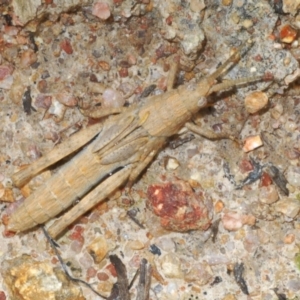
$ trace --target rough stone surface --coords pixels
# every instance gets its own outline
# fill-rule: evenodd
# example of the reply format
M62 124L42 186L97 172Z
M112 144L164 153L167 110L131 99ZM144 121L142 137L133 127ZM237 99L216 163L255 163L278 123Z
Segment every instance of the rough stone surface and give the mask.
M296 15L298 10L300 9L300 1L298 0L284 0L282 1L283 5L283 11L286 13L291 13L292 15Z
M59 267L54 268L49 262L42 262L33 260L30 256L24 254L11 260L7 260L2 263L1 273L8 288L11 300L37 300L46 299L53 300L57 299L66 300L84 300L85 298L82 294L80 287L67 279L63 271Z

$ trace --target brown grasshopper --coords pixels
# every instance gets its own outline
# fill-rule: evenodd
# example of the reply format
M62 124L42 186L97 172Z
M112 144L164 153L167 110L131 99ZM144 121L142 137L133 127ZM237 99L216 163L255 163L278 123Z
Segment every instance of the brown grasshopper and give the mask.
M54 238L79 217L106 198L115 190L125 183L132 184L165 144L169 137L175 134L201 109L209 105L206 98L210 94L241 84L261 80L261 76L228 81L223 83L215 84L215 80L239 60L244 47L240 47L231 55L229 59L214 72L195 85L187 84L176 89L168 91L164 94L151 97L127 108L123 108L113 112L118 114L110 115L103 124L96 124L85 129L74 135L67 141L55 147L50 153L36 161L28 167L14 174L11 178L17 187L22 186L41 171L65 157L83 147L81 151L77 154L35 192L29 196L11 216L8 225L9 230L17 232L29 229L39 224L43 224L69 208L77 200L81 201L69 210L58 220L48 228L49 234Z

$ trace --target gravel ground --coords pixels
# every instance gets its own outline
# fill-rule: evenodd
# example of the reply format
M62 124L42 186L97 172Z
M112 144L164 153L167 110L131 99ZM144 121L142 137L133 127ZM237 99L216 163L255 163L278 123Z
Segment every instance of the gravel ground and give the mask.
M300 195L300 99L298 95L300 50L298 36L300 21L297 11L300 1L218 0L165 1L149 0L57 1L51 0L22 2L13 0L0 3L0 114L1 118L0 185L2 220L0 284L0 299L176 299L184 300L205 299L223 300L242 299L300 299L300 238L299 229ZM98 122L82 113L82 109L92 111L135 105L166 92L169 75L176 60L179 65L174 87L194 84L214 71L240 46L244 54L218 82L260 76L264 79L214 93L208 98L214 105L201 111L193 117L193 124L200 128L197 135L184 128L158 154L129 191L125 188L115 191L108 199L80 218L57 238L58 250L72 276L89 283L101 296L97 295L85 284L70 280L63 271L58 257L40 227L16 234L6 229L10 217L29 194L34 191L37 198L44 193L37 188L58 172L69 157L37 176L20 189L14 186L11 178L15 172L48 153L54 146L66 142L76 133ZM139 280L134 281L128 293L127 288L144 258L151 264L152 272L149 296L141 297ZM117 282L125 287L125 296L117 296L110 292ZM46 223L46 229L55 221Z

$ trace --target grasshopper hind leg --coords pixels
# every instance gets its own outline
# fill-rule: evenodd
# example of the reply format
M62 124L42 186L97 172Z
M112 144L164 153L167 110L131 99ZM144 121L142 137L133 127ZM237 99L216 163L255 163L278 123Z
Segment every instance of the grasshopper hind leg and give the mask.
M162 148L166 141L166 139L162 137L156 137L151 139L145 147L144 149L144 153L140 160L138 164L133 170L128 179L127 186L130 190L132 186L136 180L146 167L150 164L154 157L160 150Z
M78 219L82 215L104 200L112 193L126 182L136 164L132 164L127 166L113 174L105 180L83 198L76 206L72 208L68 211L59 219L55 222L48 228L48 232L51 237L55 238L63 232L67 226L68 226Z

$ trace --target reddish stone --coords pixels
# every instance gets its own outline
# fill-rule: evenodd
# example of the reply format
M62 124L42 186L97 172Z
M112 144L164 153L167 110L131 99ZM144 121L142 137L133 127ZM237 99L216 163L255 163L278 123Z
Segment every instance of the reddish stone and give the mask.
M251 162L252 161L250 161L247 159L242 159L239 165L239 167L242 174L247 173L253 170L253 166Z
M84 232L84 228L81 226L77 225L74 227L74 231L75 231L81 234Z
M128 69L126 68L122 68L119 70L119 74L121 78L129 77L128 76Z
M15 26L9 26L5 25L4 28L5 35L6 34L12 36L16 36L18 34L19 30L19 28ZM24 42L28 40L25 38L22 39ZM20 39L20 36L19 37Z
M51 262L52 264L56 265L59 261L57 257L52 257Z
M34 102L36 107L39 108L47 109L51 106L52 102L52 97L50 96L48 96L44 94L38 94L35 100L35 102Z
M162 46L158 46L160 47L155 50L155 51L157 59L161 58L165 56L165 49L163 45L160 45Z
M69 237L72 240L76 240L80 242L81 243L85 242L84 241L84 236L83 238L82 234L84 230L84 228L80 226L76 225L73 231Z
M13 73L13 68L10 66L4 65L0 65L0 80L6 79L5 78Z
M263 77L263 80L266 81L270 81L274 80L274 75L270 72L266 72Z
M166 91L167 87L167 78L165 77L161 77L158 81L157 85L158 89L163 90L161 91Z
M135 254L131 259L129 262L129 266L132 268L134 268L138 269L140 265L141 261L141 256L139 254Z
M166 24L170 26L171 24L172 26L173 17L172 16L168 16L166 19Z
M140 95L143 91L143 87L142 86L138 86L135 90L134 92L136 95Z
M47 86L48 88L47 81L45 80L40 80L37 85L37 89L40 91L38 92L45 93L47 92Z
M261 186L265 186L266 187L272 184L272 179L268 173L264 172L263 171L260 182Z
M97 272L97 270L93 267L89 267L87 270L86 276L88 281L90 278L94 278L96 276Z
M106 273L102 272L98 272L100 273L97 273L97 277L99 280L100 281L106 281L110 278L109 277Z
M117 277L117 273L115 267L111 264L110 264L106 266L106 269L110 272L113 277Z
M4 291L0 291L0 300L4 300L8 299L6 297L6 293L5 295Z
M16 233L8 230L5 228L3 232L3 237L9 238L15 236Z
M258 62L261 62L263 59L261 55L259 54L255 56L254 55L254 60Z
M292 27L288 24L284 26L283 26L280 31L280 40L285 43L292 43L297 37L297 30Z
M69 54L69 55L73 53L72 45L71 44L69 39L66 38L62 40L60 44L60 48L67 54Z
M181 180L173 183L169 182L162 184L155 184L150 186L147 191L148 205L156 215L160 217L160 221L162 226L167 229L181 232L198 229L205 230L210 226L211 222L208 211L203 202L203 195L195 194L189 185Z
M102 60L98 62L98 66L105 71L109 71L111 68L110 64L107 62Z
M130 206L133 205L133 200L129 198L122 198L121 201L122 205L126 206Z

